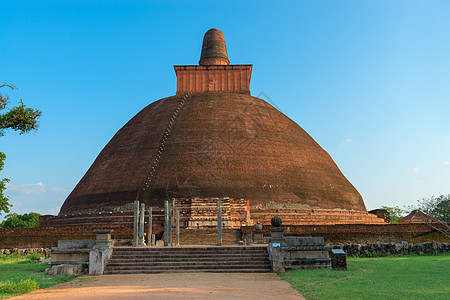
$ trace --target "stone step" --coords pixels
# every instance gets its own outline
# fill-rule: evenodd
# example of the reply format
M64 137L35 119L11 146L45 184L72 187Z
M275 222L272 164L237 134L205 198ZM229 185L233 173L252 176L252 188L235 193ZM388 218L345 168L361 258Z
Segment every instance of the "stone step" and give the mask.
M134 270L149 269L181 269L186 270L203 268L218 269L216 268L225 269L231 269L240 268L244 269L265 268L270 268L270 263L249 263L243 264L238 262L231 264L218 264L210 263L208 264L200 262L198 263L190 263L186 262L182 264L173 263L169 263L157 264L138 264L132 265L124 264L116 265L118 264L108 265L108 269L121 270L126 270L130 269Z
M237 272L236 269L240 272L271 272L271 266L266 247L214 247L203 246L199 247L154 247L144 248L140 247L120 248L114 248L111 258L108 262L105 270L105 274L122 274L145 273L180 272Z
M240 259L243 260L255 260L253 259L263 260L267 257L267 253L266 255L248 256L236 256L238 255L230 256L204 255L200 255L194 256L190 255L170 256L114 256L110 259L111 261L118 260L135 260L139 261L162 260L167 260L176 261L189 259L194 260L209 260L224 261Z
M185 260L188 258L194 260L208 260L225 261L237 259L246 260L259 259L259 260L267 258L267 254L249 255L244 256L240 255L230 255L226 256L222 255L212 255L214 254L208 255L201 254L199 255L169 255L171 256L166 255L156 256L152 255L144 256L133 256L129 255L125 256L115 256L111 257L110 261L119 260L136 260L140 261L157 260L170 260L172 261Z
M122 266L149 266L162 265L160 266L171 265L179 266L181 265L185 266L198 265L242 265L243 263L248 264L261 265L265 265L270 264L270 260L265 260L261 261L257 260L251 261L233 260L227 261L203 261L205 260L193 261L189 260L189 261L183 260L185 261L136 261L132 262L128 260L122 260L118 261L110 261L107 265L111 267Z
M245 247L231 247L227 248L217 247L209 247L205 248L201 247L197 248L187 247L153 247L129 248L131 249L123 248L114 248L114 251L135 252L144 252L165 251L163 252L189 251L204 252L202 251L225 252L233 252L231 251L240 252L265 251L266 251L266 247L262 246L257 248Z
M204 253L208 252L215 253L247 253L262 252L266 253L267 251L265 246L255 246L251 247L128 247L123 248L119 247L113 249L113 253L154 253L158 252L163 253L175 253L179 252L194 253Z
M265 269L207 269L187 270L189 271L183 270L162 270L158 269L146 270L105 270L104 274L147 274L170 273L264 273L271 272L270 268Z
M112 254L119 256L126 256L130 257L139 256L147 256L145 257L154 256L159 256L157 257L166 256L176 256L197 255L205 255L226 256L224 257L231 256L243 256L262 255L266 255L267 252L256 252L258 251L250 252L217 252L219 253L211 252L184 252L180 251L178 252L123 252L115 252Z
M233 254L225 253L180 253L150 254L152 253L144 254L145 253L140 254L136 254L132 253L124 254L114 254L112 258L133 259L131 258L142 259L149 259L153 258L157 259L164 258L173 258L173 259L186 257L195 258L201 258L228 259L236 257L239 258L254 258L252 257L259 258L266 257L268 253L231 253Z
M218 269L265 269L270 267L270 265L250 264L243 265L219 265L221 266L215 265L191 265L187 266L181 265L169 265L147 266L121 266L107 267L108 270L136 270L134 271L143 270L150 270L154 269L163 270L186 270L211 269L211 270Z

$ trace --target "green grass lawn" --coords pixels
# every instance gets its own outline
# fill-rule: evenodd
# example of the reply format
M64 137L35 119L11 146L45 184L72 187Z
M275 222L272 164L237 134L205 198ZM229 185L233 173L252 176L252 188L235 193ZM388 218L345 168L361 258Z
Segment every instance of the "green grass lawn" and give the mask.
M50 276L45 273L44 270L49 267L47 263L39 263L39 255L33 255L22 256L16 255L0 255L0 299L4 299L33 291L40 288L46 288L62 282L68 281L73 279L73 276Z
M422 256L385 257L375 258L347 258L348 271L336 271L320 269L316 270L297 270L290 273L280 274L282 278L286 280L304 296L308 299L450 299L450 254L442 254L444 255Z

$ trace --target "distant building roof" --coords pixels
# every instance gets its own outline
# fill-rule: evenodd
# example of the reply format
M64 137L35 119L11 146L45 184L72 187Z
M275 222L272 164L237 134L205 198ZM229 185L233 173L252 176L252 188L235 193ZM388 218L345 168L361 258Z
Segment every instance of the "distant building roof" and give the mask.
M398 220L398 223L420 222L422 222L433 221L433 217L430 216L418 210L415 210L406 216Z

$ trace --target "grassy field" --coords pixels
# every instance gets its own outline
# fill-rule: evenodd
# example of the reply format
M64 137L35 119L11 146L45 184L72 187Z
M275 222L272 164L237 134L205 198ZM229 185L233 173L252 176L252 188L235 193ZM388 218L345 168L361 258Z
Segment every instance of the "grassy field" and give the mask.
M40 288L46 288L62 282L68 281L73 279L73 276L48 276L44 271L49 265L45 263L39 263L39 255L29 255L25 256L13 255L0 255L0 299L4 299L33 291Z
M426 256L385 257L375 258L347 258L348 271L316 270L297 270L290 273L280 274L282 278L286 280L304 296L308 299L450 299L450 254Z

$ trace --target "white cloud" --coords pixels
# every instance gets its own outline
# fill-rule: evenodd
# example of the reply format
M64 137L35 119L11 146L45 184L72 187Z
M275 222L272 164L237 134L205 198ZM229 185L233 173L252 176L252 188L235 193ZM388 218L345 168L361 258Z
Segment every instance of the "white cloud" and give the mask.
M47 191L44 184L41 182L36 182L38 183L28 184L18 185L8 184L6 187L8 193L25 194L25 195L40 194L44 193Z
M51 187L50 190L51 192L58 193L64 193L68 192L68 190L64 188L55 186L53 187Z
M342 146L348 143L351 143L352 141L352 139L348 138L343 140L342 140L340 144L340 146Z
M417 173L421 171L421 168L419 167L414 167L416 168L412 168L411 170L413 173Z
M54 186L49 188L41 181L40 182L29 184L16 185L12 184L7 184L6 189L7 193L15 194L30 195L40 195L48 192L55 193L64 193L68 192L67 190L61 187Z
M449 165L450 167L450 161L446 161L445 163L444 161L444 165Z

